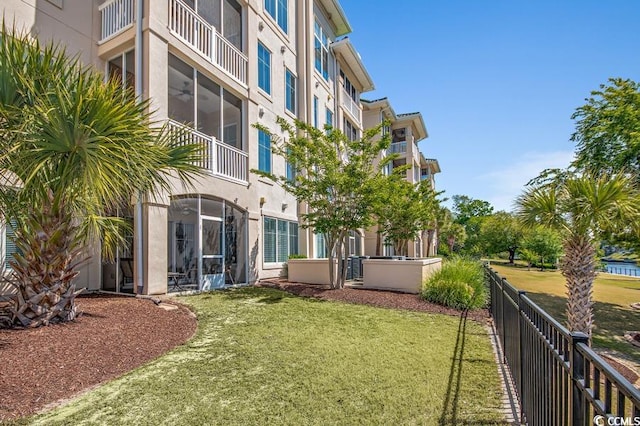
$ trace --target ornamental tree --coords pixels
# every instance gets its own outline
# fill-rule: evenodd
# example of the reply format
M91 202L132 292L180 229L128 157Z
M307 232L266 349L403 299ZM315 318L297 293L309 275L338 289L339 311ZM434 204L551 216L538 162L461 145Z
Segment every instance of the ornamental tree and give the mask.
M381 171L390 158L374 166L374 160L389 146L390 140L388 135L379 138L383 124L365 131L361 139L351 140L340 131L329 126L322 130L296 119L293 125L281 117L276 121L287 137L279 138L262 125L254 125L270 135L272 140L271 147L273 153L285 159L294 176L293 180L284 175L277 175L258 170L252 172L274 181L296 197L305 207L301 216L303 227L312 229L316 233L323 234L328 248L329 268L328 272L332 288L343 288L346 279L348 254L346 240L350 231L373 226L373 208L379 195L379 188L387 178ZM337 270L333 264L337 258Z

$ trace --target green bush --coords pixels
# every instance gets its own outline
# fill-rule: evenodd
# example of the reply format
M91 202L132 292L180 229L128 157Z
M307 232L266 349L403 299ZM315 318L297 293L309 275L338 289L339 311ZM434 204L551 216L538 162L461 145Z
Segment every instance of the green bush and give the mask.
M306 255L300 254L290 254L288 257L288 259L306 259L307 257Z
M428 301L457 309L473 309L487 306L488 292L485 282L485 275L481 262L456 256L447 260L443 263L442 268L429 278L423 285L422 298Z

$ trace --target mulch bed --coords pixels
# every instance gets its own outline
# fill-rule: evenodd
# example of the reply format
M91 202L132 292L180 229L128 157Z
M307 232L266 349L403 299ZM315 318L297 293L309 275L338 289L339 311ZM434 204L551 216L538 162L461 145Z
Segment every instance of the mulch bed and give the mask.
M282 279L268 279L259 281L259 286L277 288L299 296L308 297L314 297L320 299L338 301L349 303L362 304L379 307L401 309L457 316L461 316L461 311L431 303L421 299L420 295L389 291L371 290L352 288L346 288L339 290L334 290L327 286L306 284L290 282ZM491 319L487 309L467 311L467 318L486 323Z
M101 383L119 376L153 359L188 340L196 330L196 317L185 307L178 304L178 309L166 310L155 304L150 300L131 297L103 295L78 296L77 303L82 315L74 322L35 329L9 330L0 330L0 358L2 365L0 372L0 422L32 414L52 403L72 396Z

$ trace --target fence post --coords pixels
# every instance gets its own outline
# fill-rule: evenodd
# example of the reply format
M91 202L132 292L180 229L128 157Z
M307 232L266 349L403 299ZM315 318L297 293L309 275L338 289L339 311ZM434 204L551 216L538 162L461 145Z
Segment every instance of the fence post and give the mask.
M522 296L526 295L526 292L519 290L517 295L518 311L517 331L518 335L519 355L519 364L518 381L516 385L517 390L520 397L520 423L525 425L525 416L523 400L523 396L524 388L523 383L524 373L523 375L524 367L524 352L523 350L524 346L523 342L522 325L524 313L523 308Z
M501 341L503 357L503 363L507 365L506 350L506 343L505 324L504 317L505 295L505 285L509 282L507 282L506 278L497 276L501 282L501 289L500 293L501 301L500 306L501 310L500 314L501 322L500 320L501 326Z
M582 343L588 346L589 339L586 334L579 332L572 332L570 344L570 367L571 385L571 424L576 425L581 425L585 424L585 420L584 416L585 410L585 400L579 382L584 380L584 357L577 349L578 344Z

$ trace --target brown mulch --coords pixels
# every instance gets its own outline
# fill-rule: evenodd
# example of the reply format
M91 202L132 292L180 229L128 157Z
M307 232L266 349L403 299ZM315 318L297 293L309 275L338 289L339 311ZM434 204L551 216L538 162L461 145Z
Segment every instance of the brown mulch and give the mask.
M352 288L345 288L338 290L332 289L328 286L306 284L291 282L281 279L268 279L259 281L259 286L277 288L299 296L316 298L326 300L340 301L348 303L363 304L372 306L417 311L456 316L461 316L461 311L431 303L421 299L419 295L391 291L371 290ZM489 312L485 309L467 311L467 318L485 323L490 320Z
M601 354L602 357L617 371L626 379L631 383L635 385L639 381L640 377L636 372L618 360L613 357L609 354Z
M72 396L96 385L121 375L153 359L188 340L196 330L196 318L185 306L177 305L178 309L168 310L162 309L150 300L131 297L103 295L89 295L77 297L77 305L82 314L76 321L36 329L0 330L0 358L2 365L0 372L0 422L35 413L47 405Z

